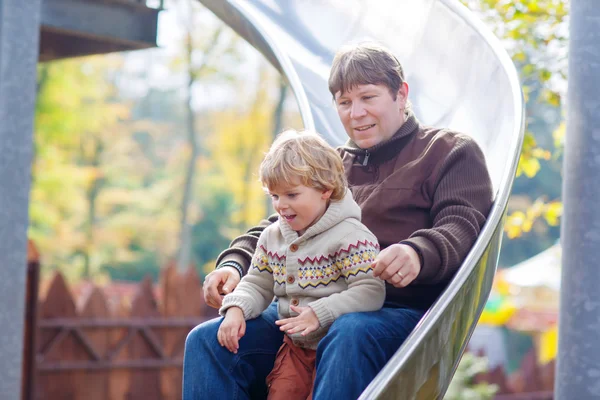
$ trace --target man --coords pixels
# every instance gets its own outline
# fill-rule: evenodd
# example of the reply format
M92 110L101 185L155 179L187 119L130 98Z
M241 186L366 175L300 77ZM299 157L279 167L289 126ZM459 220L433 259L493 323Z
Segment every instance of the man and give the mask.
M374 275L386 281L386 301L381 311L343 315L335 321L317 348L316 373L313 396L314 400L341 399L356 399L400 346L425 312L438 297L460 266L477 237L492 203L492 187L482 151L470 137L448 130L422 126L411 111L408 99L409 88L400 63L387 49L372 43L363 43L341 49L334 59L329 80L329 88L349 140L340 150L350 188L362 211L362 222L376 235L382 250L374 263ZM231 399L244 399L265 396L265 378L272 367L278 347L271 344L284 337L275 323L278 314L272 306L258 318L248 321L244 337L240 340L238 353L234 355L218 345L216 336L220 320L210 321L195 328L187 337L184 366L184 399L217 397ZM218 257L216 270L207 276L204 287L206 303L219 308L222 295L234 290L241 277L247 270L260 232L277 217L273 216L237 239Z

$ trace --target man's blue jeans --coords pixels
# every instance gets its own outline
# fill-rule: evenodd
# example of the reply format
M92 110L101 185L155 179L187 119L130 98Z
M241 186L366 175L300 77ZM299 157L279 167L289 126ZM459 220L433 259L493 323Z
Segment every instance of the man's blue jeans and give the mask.
M276 354L283 341L283 334L275 323L278 314L275 302L256 319L247 321L246 332L240 341L240 346L237 354L232 353L218 343L217 334L222 318L213 319L194 328L188 335L185 346L183 380L183 400L212 400L265 399L267 391L265 381L274 364ZM320 342L317 351L317 368L313 400L353 400L357 398L400 346L425 312L404 308L385 307L377 312L355 313L343 315L334 322L326 336Z

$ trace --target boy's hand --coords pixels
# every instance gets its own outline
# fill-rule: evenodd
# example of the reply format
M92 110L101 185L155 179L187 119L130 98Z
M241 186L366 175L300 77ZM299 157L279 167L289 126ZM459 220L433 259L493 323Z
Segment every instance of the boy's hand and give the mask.
M236 354L239 348L239 340L244 336L246 327L243 311L238 307L230 307L227 311L224 319L219 328L217 336L219 343L230 351Z
M295 312L299 313L299 315L295 317L279 320L275 323L280 326L280 329L288 334L292 334L301 332L302 337L318 329L320 325L319 321L313 310L309 307L304 307L290 306L290 309Z

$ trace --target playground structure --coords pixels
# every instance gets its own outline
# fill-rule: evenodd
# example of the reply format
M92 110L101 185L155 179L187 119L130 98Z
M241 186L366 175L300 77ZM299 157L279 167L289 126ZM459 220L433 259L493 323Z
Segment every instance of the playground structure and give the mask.
M392 49L405 66L415 112L424 123L453 127L473 135L486 153L496 193L496 201L483 232L454 280L392 359L365 392L361 398L442 398L491 288L502 234L502 221L518 158L524 123L523 104L515 69L497 40L455 0L441 0L380 2L374 3L305 0L289 1L201 0L210 9L265 55L286 77L294 91L307 128L315 128L337 144L344 136L330 103L325 80L334 50L347 41L365 38L380 40ZM87 52L93 41L80 40L79 51L59 53L60 48L73 42L55 35L70 24L72 30L85 30L96 21L104 21L98 10L128 3L132 7L146 8L144 1L81 1L77 9L84 14L70 14L65 11L78 0L4 0L0 1L0 133L0 152L5 155L0 166L0 239L0 322L3 326L0 392L8 398L18 398L21 375L25 274L21 261L25 260L28 194L30 173L32 119L35 101L35 68L38 60L147 47L151 42L134 46L131 39L115 37L113 45ZM599 9L593 0L581 0L573 3L571 44L569 130L566 147L564 253L562 300L561 329L556 390L559 398L584 398L594 393L595 376L587 374L597 361L598 346L577 339L595 335L598 307L582 307L595 301L598 272L594 253L600 243L598 213L594 213L599 188L589 185L583 188L577 183L598 172L599 139L587 134L598 124L597 101L600 55L587 52L600 38ZM50 17L56 18L51 42L44 27ZM81 35L86 38L102 36L102 30ZM155 35L155 23L145 32ZM52 50L45 53L43 49L50 42ZM141 29L148 24L131 24ZM570 318L577 310L579 318ZM126 13L136 14L131 7Z

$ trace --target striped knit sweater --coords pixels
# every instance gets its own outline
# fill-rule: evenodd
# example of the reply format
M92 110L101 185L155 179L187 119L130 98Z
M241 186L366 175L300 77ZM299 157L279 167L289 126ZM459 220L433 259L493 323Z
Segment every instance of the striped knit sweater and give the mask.
M278 300L278 311L281 318L298 315L290 309L290 305L313 308L321 327L305 337L299 334L290 335L295 344L302 347L316 349L318 343L335 319L344 313L379 310L382 306L385 296L385 286L383 281L372 276L372 263L379 251L379 246L375 237L360 221L361 211L348 190L342 200L331 202L324 215L300 237L287 223L278 221L266 228L260 236L249 270L235 290L224 298L220 312L223 316L228 308L236 306L242 309L245 319L257 318L276 296Z

